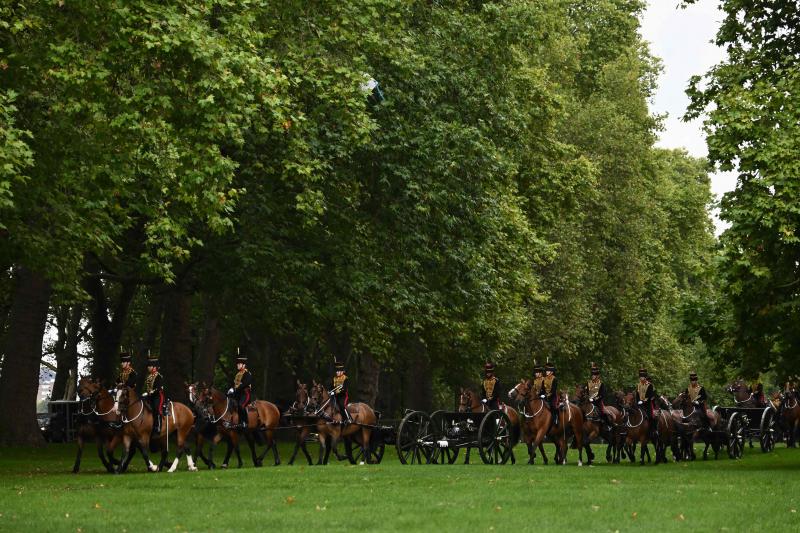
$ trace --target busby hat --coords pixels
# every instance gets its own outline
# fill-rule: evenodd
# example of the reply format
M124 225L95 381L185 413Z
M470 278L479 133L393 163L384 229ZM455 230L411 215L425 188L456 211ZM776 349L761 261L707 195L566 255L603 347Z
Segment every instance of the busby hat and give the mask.
M548 359L545 365L544 370L546 371L555 372L556 370L555 365L548 360L550 359Z
M639 377L648 377L648 374L646 368L642 367L639 370Z
M484 370L487 371L494 371L496 367L494 363L490 361L484 364Z
M598 366L593 362L591 364L591 374L594 375L598 375L600 374L600 370Z
M543 370L542 365L537 363L535 359L534 360L534 365L533 369L534 373L539 373L543 372Z
M121 352L120 355L120 361L123 362L131 362L132 360L131 354L127 352Z
M236 358L237 365L239 363L246 364L248 359L249 358L242 356L240 356Z
M148 356L147 366L159 367L160 365L159 359L158 356Z
M693 381L696 380L697 380L698 377L695 371L691 371L689 375L689 379Z
M339 371L339 370L344 371L345 369L345 367L344 362L339 361L335 361L335 363L334 365L336 370Z

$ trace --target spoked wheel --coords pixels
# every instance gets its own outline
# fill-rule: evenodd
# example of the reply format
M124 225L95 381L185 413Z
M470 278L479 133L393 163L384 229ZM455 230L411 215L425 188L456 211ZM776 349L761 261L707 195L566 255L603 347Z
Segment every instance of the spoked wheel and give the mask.
M485 464L505 464L511 456L512 450L511 425L508 416L500 410L493 410L486 414L483 418L479 427L478 434L479 453L482 459Z
M760 427L760 444L762 452L766 453L772 451L775 445L775 410L771 407L766 407L762 415Z
M434 445L431 453L430 462L434 464L452 464L456 461L461 448L449 446L442 446L442 442L448 441L447 435L448 425L445 411L440 410L431 414L431 431L434 441Z
M351 464L358 464L365 460L363 450L357 443L355 443L346 446L346 455ZM382 460L385 449L385 443L382 441L377 442L371 439L370 443L371 461L375 464L379 464Z
M420 464L430 462L433 439L431 428L430 417L425 413L418 411L412 411L405 416L401 422L398 428L396 445L398 456L402 464Z
M744 427L739 413L733 413L730 418L727 425L728 449L728 454L731 459L740 459L742 456L745 442L744 431Z

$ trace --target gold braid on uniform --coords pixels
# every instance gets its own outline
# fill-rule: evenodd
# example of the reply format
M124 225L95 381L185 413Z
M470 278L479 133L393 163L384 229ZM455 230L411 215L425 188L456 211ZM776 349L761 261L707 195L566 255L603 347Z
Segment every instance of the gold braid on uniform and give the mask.
M545 388L546 394L550 395L551 393L552 385L555 378L554 374L549 376L545 376L543 379L543 383Z
M539 377L534 379L534 385L533 390L534 390L537 395L541 389L544 382L544 378L543 377Z
M246 370L243 369L238 372L237 373L234 380L234 389L238 388L241 383Z
M694 402L699 395L700 389L701 391L701 385L700 387L699 383L696 385L690 384L688 388L688 393L690 401Z
M602 382L600 379L596 380L592 379L588 381L587 387L590 398L596 398L599 392Z
M643 383L640 382L637 386L638 395L640 400L644 400L645 399L647 395L647 391L651 383L647 382Z
M493 378L483 380L483 386L485 390L486 396L488 398L492 398L493 392L497 380L494 376Z
M149 373L145 381L145 392L149 393L153 392L153 387L155 379L159 376L159 373Z
M346 374L342 374L341 376L337 375L333 377L333 384L334 388L336 388L343 384L344 382L347 378Z
M127 368L122 370L121 370L118 381L122 383L126 383L133 369L131 368Z

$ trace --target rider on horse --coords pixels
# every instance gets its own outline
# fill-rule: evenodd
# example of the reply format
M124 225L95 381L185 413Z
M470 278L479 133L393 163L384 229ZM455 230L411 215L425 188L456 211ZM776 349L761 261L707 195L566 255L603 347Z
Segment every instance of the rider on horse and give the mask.
M495 365L493 362L487 362L484 366L485 379L482 382L482 403L486 405L487 409L492 410L500 409L500 401L499 396L501 389L500 380L494 375Z
M762 384L759 376L752 381L750 389L752 395L757 407L764 407L766 404L766 400Z
M165 393L163 376L159 372L160 363L157 357L149 358L147 364L148 374L144 382L142 392L142 399L149 399L153 420L153 425L152 430L153 434L159 434L161 431L161 419L162 411L165 405Z
M589 394L589 400L595 407L598 410L600 419L608 426L612 425L605 410L604 399L606 392L604 384L601 379L599 367L593 362L591 364L591 377L587 384L587 390Z
M553 425L558 426L558 397L557 393L558 389L558 382L555 373L556 370L554 365L548 360L544 368L545 373L539 393L540 398L544 399L551 412Z
M534 369L533 367L534 376L532 390L535 395L539 395L543 387L543 382L544 378L543 373L543 369L542 365L536 363L536 361L534 358Z
M698 383L698 378L696 372L692 371L689 375L690 382L687 388L683 393L700 413L700 418L706 427L710 427L710 421L707 416L706 407L707 395L704 387Z
M120 354L121 366L120 371L116 380L116 387L126 386L135 390L138 375L131 365L131 355L125 351Z
M332 381L333 387L330 392L334 399L342 417L342 424L352 422L351 418L346 406L349 402L347 376L345 372L345 367L343 362L335 361L335 374Z
M247 362L247 358L239 356L236 363L237 370L232 387L227 392L227 397L232 397L235 402L238 411L239 423L234 429L247 429L248 423L247 407L251 401L251 395L252 375L246 367Z
M655 392L653 384L650 380L646 369L643 366L639 371L639 380L635 392L635 397L638 406L641 406L649 422L651 439L655 441L657 436L657 427L655 418L654 407Z

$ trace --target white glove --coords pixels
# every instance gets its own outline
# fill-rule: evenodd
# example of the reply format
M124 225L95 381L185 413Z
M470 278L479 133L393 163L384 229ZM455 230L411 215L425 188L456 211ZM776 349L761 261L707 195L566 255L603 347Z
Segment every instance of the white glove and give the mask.
M149 396L149 393L143 393L142 396L144 398Z
M637 402L637 405L641 405L643 404L643 400L642 402L641 400Z
M482 401L481 399L482 403L486 404L488 401L487 399L482 399Z
M234 390L233 388L229 388L229 390L227 392L228 396L229 395L233 394Z
M546 397L546 395L540 395L541 400L542 399L545 399Z

